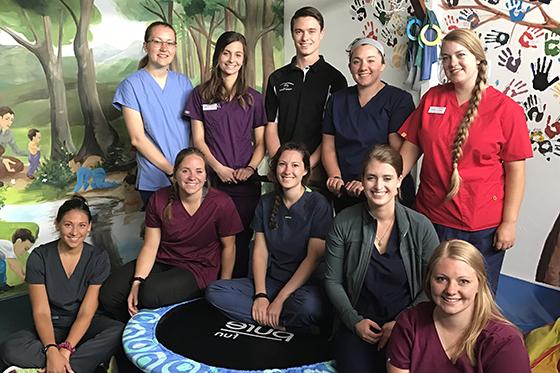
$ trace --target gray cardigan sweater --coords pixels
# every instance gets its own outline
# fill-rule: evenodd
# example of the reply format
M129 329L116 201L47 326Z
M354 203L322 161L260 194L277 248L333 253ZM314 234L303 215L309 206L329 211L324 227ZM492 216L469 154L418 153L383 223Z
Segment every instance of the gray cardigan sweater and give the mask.
M364 280L372 252L375 233L374 224L374 219L368 211L367 203L360 203L344 210L337 215L327 237L326 244L326 265L325 286L327 294L336 311L338 318L349 329L354 332L354 325L364 319L355 309ZM410 294L413 300L410 307L427 300L423 288L428 262L434 250L439 245L439 239L431 222L423 215L396 202L395 214L399 232L400 244L399 248L408 281ZM338 326L339 320L335 324L335 331Z

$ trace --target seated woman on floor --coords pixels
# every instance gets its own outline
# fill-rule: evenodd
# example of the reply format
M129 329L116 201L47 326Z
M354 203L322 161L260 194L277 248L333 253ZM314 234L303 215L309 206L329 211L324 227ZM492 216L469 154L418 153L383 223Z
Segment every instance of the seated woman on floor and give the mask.
M530 373L529 358L520 332L503 316L494 300L488 284L483 257L479 250L469 243L461 240L443 241L435 251L430 261L425 286L425 291L431 301L420 304L401 313L392 334L387 351L389 373L431 373L435 372L458 373Z
M363 184L366 201L348 208L338 214L328 235L327 242L325 287L339 320L335 321L334 338L336 365L337 372L384 372L386 364L384 347L389 339L397 315L403 310L426 299L422 289L429 259L439 242L434 228L426 217L400 204L397 200L402 179L403 165L401 155L387 144L379 144L369 151L363 164L361 180Z
M305 186L310 173L310 157L308 152L301 144L285 143L271 160L271 168L276 191L262 196L256 209L252 227L256 233L252 259L253 279L247 278L218 281L209 286L206 292L206 299L230 318L248 323L253 323L296 332L315 332L328 316L328 305L317 269L322 260L325 248L325 236L332 219L332 211L326 199L320 193L312 191Z
M95 371L98 365L105 362L121 348L121 337L124 325L120 322L97 313L99 291L102 283L109 276L110 266L108 254L103 250L90 245L84 241L91 229L91 214L85 199L77 195L66 201L59 209L54 222L60 237L58 240L42 245L33 250L27 261L26 281L29 285L29 293L34 323L34 328L19 331L9 336L0 348L0 372L10 364L25 368L38 368L47 372L72 372L89 373Z
M128 263L108 278L101 290L100 299L103 308L116 318L125 321L132 315L136 314L139 308L155 308L176 303L197 297L206 286L218 278L227 279L231 278L235 259L235 235L243 229L239 215L230 197L216 189L207 187L207 165L203 155L196 147L180 150L175 161L172 186L163 188L152 195L146 210L146 224L145 239L137 260Z

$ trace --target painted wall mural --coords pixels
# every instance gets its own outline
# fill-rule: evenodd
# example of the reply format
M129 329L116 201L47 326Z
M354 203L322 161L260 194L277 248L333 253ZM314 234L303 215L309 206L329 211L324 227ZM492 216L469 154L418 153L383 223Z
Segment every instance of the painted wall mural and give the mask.
M135 167L134 154L121 115L111 104L115 88L120 81L135 70L142 55L142 42L146 26L153 21L162 20L173 24L177 32L178 50L174 68L190 77L195 85L207 77L215 40L224 30L237 30L246 36L249 50L248 75L250 85L261 91L268 75L283 62L283 2L278 0L175 0L0 0L0 146L0 300L27 292L23 282L26 259L35 246L55 239L54 217L59 206L70 194L79 193L87 198L94 213L94 227L89 240L109 252L113 269L135 258L142 242L141 231L143 216L139 195L135 190Z
M560 63L560 20L558 16L560 9L559 2L518 0L442 0L432 6L443 16L444 30L449 31L459 27L467 27L476 31L485 44L488 58L492 67L491 72L492 83L523 106L530 129L530 136L535 156L550 161L554 157L560 157Z

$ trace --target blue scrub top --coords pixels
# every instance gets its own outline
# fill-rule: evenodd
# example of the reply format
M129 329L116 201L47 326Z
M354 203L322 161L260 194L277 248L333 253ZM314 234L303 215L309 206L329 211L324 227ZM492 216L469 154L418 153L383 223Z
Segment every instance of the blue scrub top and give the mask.
M139 112L142 118L146 135L156 146L170 163L174 164L177 153L184 148L188 147L190 134L190 121L182 114L192 89L192 84L186 76L172 71L168 72L167 79L163 90L152 76L143 68L128 77L117 87L113 101L113 106L119 110L124 106ZM137 152L138 171L137 180L137 189L145 191L154 191L170 184L167 176L149 161L139 152Z
M411 96L408 92L387 84L363 107L360 106L356 85L341 90L333 94L327 106L323 123L323 133L335 136L335 146L339 165L344 181L359 180L363 160L368 151L376 144L388 144L388 137L390 133L396 133L404 121L414 111L414 104Z

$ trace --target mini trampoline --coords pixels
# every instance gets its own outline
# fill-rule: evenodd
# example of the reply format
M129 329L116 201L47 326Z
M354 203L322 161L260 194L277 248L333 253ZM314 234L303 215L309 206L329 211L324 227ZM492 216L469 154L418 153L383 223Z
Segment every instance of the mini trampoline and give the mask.
M334 364L331 360L331 347L325 336L305 335L298 335L266 327L229 320L211 306L203 299L199 298L179 304L151 310L145 309L129 320L123 335L123 343L126 354L137 367L147 372L261 372L312 373L335 372Z

